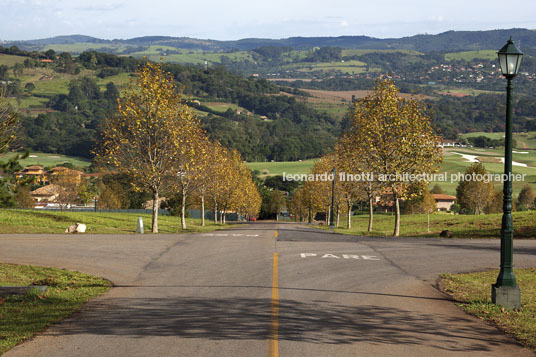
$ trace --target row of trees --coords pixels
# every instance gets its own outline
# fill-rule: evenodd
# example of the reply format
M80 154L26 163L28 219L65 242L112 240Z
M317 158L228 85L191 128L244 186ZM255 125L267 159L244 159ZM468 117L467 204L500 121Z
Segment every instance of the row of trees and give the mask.
M186 229L185 209L188 198L198 197L202 211L203 223L205 202L211 202L214 212L232 210L245 215L256 215L260 208L261 199L250 173L237 151L228 150L216 142L210 141L190 107L185 104L181 93L178 89L171 74L164 71L159 64L146 63L138 72L136 84L129 87L118 101L118 112L106 119L99 148L96 153L97 162L113 170L126 173L133 177L132 185L137 189L151 192L153 200L152 232L158 232L158 210L161 195L172 195L180 202L181 228Z
M368 200L370 209L369 232L373 228L373 207L377 197L388 197L395 209L395 225L393 235L398 237L400 224L400 200L420 196L427 186L426 177L419 181L408 179L411 175L431 174L438 171L442 158L440 145L441 138L434 133L423 101L416 98L405 98L401 96L398 89L390 79L378 80L372 94L355 102L351 115L352 120L350 128L337 144L333 153L325 156L316 162L312 170L314 177L295 193L290 203L290 209L295 214L306 211L311 207L311 212L331 212L331 190L332 182L316 175L326 174L335 171L336 188L334 198L334 211L338 218L345 211L348 215L348 227L352 226L350 217L353 204L359 201Z

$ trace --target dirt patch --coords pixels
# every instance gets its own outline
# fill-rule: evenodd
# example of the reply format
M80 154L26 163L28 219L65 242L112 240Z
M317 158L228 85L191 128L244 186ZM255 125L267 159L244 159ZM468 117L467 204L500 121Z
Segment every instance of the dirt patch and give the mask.
M341 91L315 90L308 89L300 89L309 93L312 97L308 98L308 101L314 103L330 103L351 102L353 96L358 99L363 98L371 94L373 91L363 90ZM404 98L410 98L413 96L405 93L400 93L400 96ZM423 98L432 98L426 96Z
M441 95L457 97L459 98L469 96L469 94L461 93L457 93L441 92L437 92L437 94Z
M303 78L269 78L268 81L274 81L291 82L300 81L307 82L311 82L312 80L313 79Z

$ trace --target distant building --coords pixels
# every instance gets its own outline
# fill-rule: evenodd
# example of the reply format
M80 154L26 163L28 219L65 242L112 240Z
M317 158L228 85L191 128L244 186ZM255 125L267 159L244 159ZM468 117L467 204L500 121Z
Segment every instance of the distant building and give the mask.
M436 202L436 206L439 211L450 211L451 207L454 203L457 197L445 194L432 194L433 197Z
M30 192L30 194L34 199L37 203L48 203L55 202L55 201L59 194L59 188L57 185L51 184L50 185L44 186L35 190Z
M37 184L38 185L42 185L47 183L47 179L46 172L43 168L42 166L34 165L35 166L31 166L27 167L21 171L15 173L15 174L18 179L22 179L28 177L33 177L33 183Z

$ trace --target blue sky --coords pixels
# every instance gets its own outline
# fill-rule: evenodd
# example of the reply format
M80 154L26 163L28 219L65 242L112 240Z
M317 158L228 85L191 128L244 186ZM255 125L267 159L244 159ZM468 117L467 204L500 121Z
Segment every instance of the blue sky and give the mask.
M271 38L283 38L295 36L322 36L365 35L382 38L407 36L426 33L434 34L450 30L485 30L518 27L536 29L536 1L530 0L487 1L455 0L442 1L428 0L377 0L373 1L347 0L318 1L314 0L228 0L179 0L175 1L149 0L142 1L104 0L0 0L0 40L23 40L50 37L59 35L82 34L106 39L125 38L152 35L181 36L209 39L229 40L252 37ZM507 7L513 10L509 15Z

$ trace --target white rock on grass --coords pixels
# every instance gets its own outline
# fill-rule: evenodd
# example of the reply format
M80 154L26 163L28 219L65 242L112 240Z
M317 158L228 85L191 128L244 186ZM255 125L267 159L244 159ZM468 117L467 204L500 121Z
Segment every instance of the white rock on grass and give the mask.
M86 229L86 225L85 224L77 223L73 225L72 225L65 230L65 233L85 233Z

